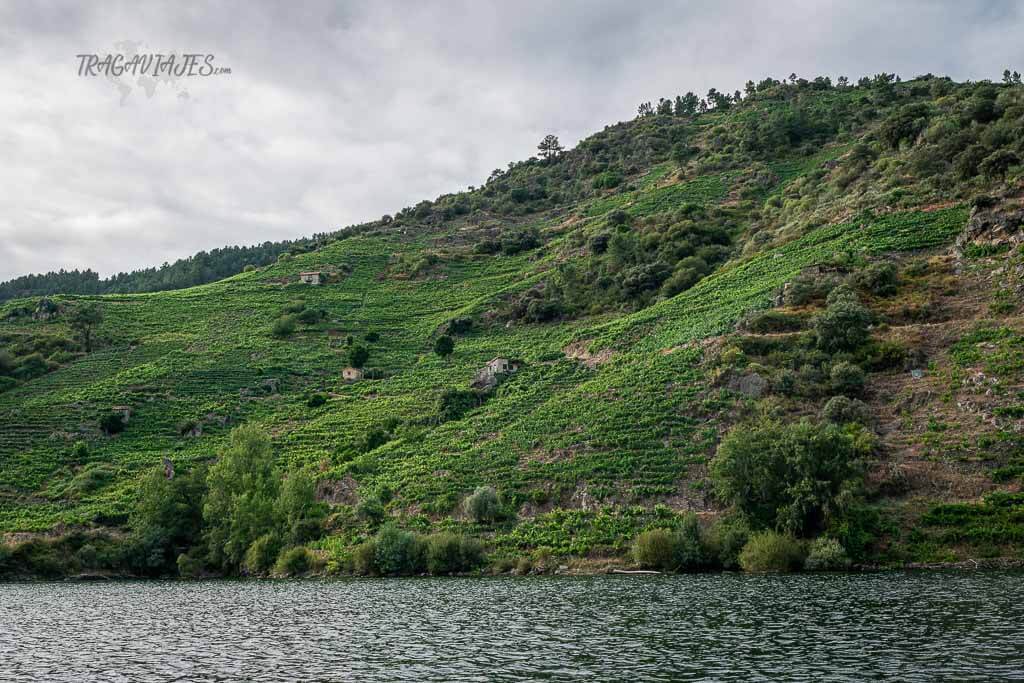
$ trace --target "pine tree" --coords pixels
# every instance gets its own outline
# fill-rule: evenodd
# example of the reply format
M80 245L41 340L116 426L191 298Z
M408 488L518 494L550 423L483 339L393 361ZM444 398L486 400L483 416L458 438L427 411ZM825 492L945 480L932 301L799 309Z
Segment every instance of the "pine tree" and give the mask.
M556 158L564 149L560 144L558 137L549 133L538 145L538 149L542 158L546 160L550 160Z

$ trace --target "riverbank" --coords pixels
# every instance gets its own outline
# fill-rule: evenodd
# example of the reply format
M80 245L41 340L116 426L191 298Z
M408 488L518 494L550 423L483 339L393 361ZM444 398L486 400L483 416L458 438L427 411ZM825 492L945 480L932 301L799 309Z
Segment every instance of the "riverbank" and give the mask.
M972 559L955 562L938 562L928 563L916 562L887 565L855 565L845 570L774 572L749 572L720 570L697 572L670 572L641 569L635 565L601 559L574 558L547 570L534 570L521 574L514 569L506 571L483 570L472 572L461 572L439 575L424 573L414 575L372 576L333 572L323 570L292 576L238 576L207 574L198 577L148 576L120 572L79 574L62 576L22 575L0 577L0 582L53 582L91 583L117 581L134 581L143 582L177 580L185 581L234 580L272 581L277 580L371 579L448 578L550 577L555 576L575 577L622 576L646 577L651 576L702 576L783 573L797 575L836 574L874 574L891 572L994 571L1024 571L1024 558L992 558Z

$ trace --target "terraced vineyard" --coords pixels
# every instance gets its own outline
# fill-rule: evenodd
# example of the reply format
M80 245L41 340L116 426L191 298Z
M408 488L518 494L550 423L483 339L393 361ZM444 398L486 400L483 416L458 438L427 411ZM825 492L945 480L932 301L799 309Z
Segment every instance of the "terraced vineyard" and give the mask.
M451 529L483 533L494 550L513 554L546 547L559 554L621 554L640 530L677 524L682 510L713 514L721 508L711 491L707 466L743 398L715 383L704 348L748 313L771 306L783 285L810 267L845 258L867 262L882 256L943 253L969 222L969 199L984 183L961 187L951 198L921 177L904 176L897 199L855 179L839 190L832 179L859 162L857 144L876 144L877 120L852 118L822 137L751 164L722 161L715 137L759 118L741 108L734 114L712 113L684 128L697 153L689 162L656 154L625 168L626 181L610 190L579 182L545 195L513 166L507 177L533 192L535 205L504 212L487 203L488 187L437 201L443 209L472 201L438 219L416 219L413 212L341 234L330 244L212 284L153 294L54 298L65 312L92 301L103 311L98 347L0 394L0 532L43 532L56 528L124 525L143 473L169 457L179 470L216 458L233 426L255 423L271 437L280 462L315 467L322 496L331 502L337 523L317 547L339 558L374 530L352 512L369 496L380 496L401 526L420 531ZM725 263L682 293L653 296L652 303L529 322L502 314L510 298L544 290L550 274L595 256L594 240L639 224L657 224L695 206L719 216L732 243ZM476 372L494 357L516 359L522 366L455 419L440 419L438 404L452 390L468 390ZM38 301L11 301L0 310L0 333L13 337L74 336L66 314L43 320L19 313ZM483 484L498 489L513 515L506 523L484 529L461 514L462 499ZM275 322L300 299L299 308L322 312L290 334L273 334ZM368 347L367 377L350 383L342 378L353 344ZM535 229L538 243L526 248L477 249L474 245ZM473 322L455 333L455 353L444 358L432 352L437 336L457 318ZM652 123L642 117L605 133L612 141L644 140ZM71 486L92 463L110 467L108 479L86 489ZM130 415L124 431L110 436L99 428L102 416L125 408ZM932 526L983 513L951 506L926 518ZM859 102L856 88L819 95L827 105ZM303 271L327 272L327 283L316 287L297 282ZM913 152L898 147L882 157L893 168ZM413 273L401 269L416 258L424 264ZM757 171L767 175L752 186L747 179ZM320 392L328 397L320 406L308 400ZM766 117L778 104L764 103Z

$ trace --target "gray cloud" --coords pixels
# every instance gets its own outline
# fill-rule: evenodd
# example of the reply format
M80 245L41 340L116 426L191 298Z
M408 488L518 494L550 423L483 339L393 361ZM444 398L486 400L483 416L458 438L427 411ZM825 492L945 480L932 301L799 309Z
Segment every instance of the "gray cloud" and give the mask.
M1004 67L1024 68L1024 15L1018 3L906 2L803 2L495 3L220 3L202 10L180 3L13 2L0 7L0 199L0 280L28 272L90 266L106 274L176 259L202 249L295 237L377 217L418 201L481 182L493 168L530 155L543 133L554 132L570 145L606 124L632 117L638 102L692 90L737 89L749 78L820 74L858 76L886 70L909 76L931 71L963 79L998 78ZM77 77L77 53L114 51L120 41L141 41L143 51L211 52L230 75L156 83L151 96L136 82L126 96L112 81Z

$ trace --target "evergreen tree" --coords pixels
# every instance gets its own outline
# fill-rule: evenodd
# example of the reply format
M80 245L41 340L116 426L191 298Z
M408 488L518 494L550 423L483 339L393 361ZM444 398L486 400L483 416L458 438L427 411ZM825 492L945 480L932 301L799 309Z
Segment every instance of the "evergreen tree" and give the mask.
M446 359L454 352L454 340L449 335L444 335L437 338L434 345L434 352L439 356Z
M95 303L88 303L76 307L69 319L69 323L72 328L79 336L86 352L91 352L95 328L102 322L103 316L102 310Z
M558 137L549 133L538 145L538 149L542 158L546 160L550 160L555 158L565 150L560 144Z

